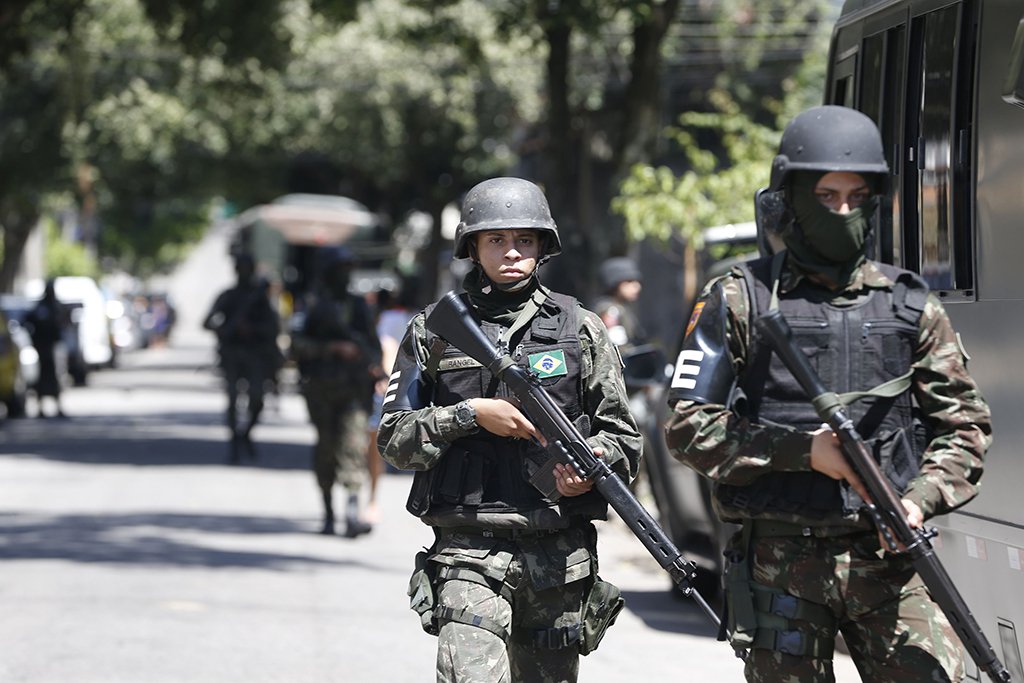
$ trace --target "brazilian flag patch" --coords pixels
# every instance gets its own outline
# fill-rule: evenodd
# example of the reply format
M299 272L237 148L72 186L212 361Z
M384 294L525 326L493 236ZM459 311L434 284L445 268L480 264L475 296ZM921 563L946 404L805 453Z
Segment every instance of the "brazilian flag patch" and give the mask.
M556 376L567 375L567 370L564 355L562 350L554 350L530 355L528 358L528 364L537 374L542 379Z

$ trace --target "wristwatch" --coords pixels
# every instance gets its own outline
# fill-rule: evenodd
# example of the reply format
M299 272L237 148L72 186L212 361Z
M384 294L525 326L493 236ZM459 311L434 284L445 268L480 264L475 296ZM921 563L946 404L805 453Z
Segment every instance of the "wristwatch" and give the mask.
M476 431L479 427L476 420L476 412L468 400L464 400L455 405L455 423L462 429L471 433Z

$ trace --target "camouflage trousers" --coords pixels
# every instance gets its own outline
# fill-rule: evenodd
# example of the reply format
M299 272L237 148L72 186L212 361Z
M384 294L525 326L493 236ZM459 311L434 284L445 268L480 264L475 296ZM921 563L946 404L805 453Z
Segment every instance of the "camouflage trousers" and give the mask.
M577 681L580 651L577 642L538 645L538 640L553 640L581 622L583 606L596 559L591 554L593 530L577 528L542 537L511 540L488 538L474 534L443 534L431 560L438 564L438 605L442 615L439 621L436 679L439 683L565 683ZM444 610L482 618L491 629L503 630L507 639L487 629L444 617Z
M342 396L325 392L306 390L304 394L311 420L317 432L317 441L314 447L313 468L320 490L329 493L336 481L350 493L358 493L368 475L366 454L369 443L367 430L368 414L361 400L348 396Z
M908 557L883 553L874 531L846 536L826 538L788 536L764 537L753 540L753 581L828 608L835 617L835 625L829 626L804 622L795 624L821 637L834 639L840 631L862 679L873 683L919 681L947 683L963 679L963 664L959 640L940 608L932 600ZM753 649L745 664L746 681L761 683L834 682L832 659L801 657L766 649Z

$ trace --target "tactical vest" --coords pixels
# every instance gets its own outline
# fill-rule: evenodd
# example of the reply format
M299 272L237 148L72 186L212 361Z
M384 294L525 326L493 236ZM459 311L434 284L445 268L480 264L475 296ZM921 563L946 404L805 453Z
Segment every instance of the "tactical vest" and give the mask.
M373 323L367 306L359 297L347 293L343 299L337 300L328 296L322 296L316 301L308 312L301 336L321 342L352 341L365 348L370 338ZM371 378L366 359L352 361L326 355L321 357L299 359L298 367L303 377L328 379L345 383L356 382L361 390Z
M779 307L793 331L795 340L827 387L836 393L867 391L910 370L928 290L926 283L913 273L884 264L877 264L883 273L897 284L890 290L868 289L868 293L852 304L841 306L830 303L830 292L803 280L794 291L779 295ZM814 519L855 513L863 502L850 487L819 472L772 472L745 486L719 485L715 493L725 507L744 510L747 516L778 512ZM868 395L849 405L847 412L889 480L901 494L918 471L927 438L915 410L909 389L892 398ZM770 347L752 331L748 365L740 378L733 402L735 412L755 423L785 425L804 432L817 430L822 423L806 394ZM741 265L735 272L746 282L752 321L769 308L772 286L770 257Z
M549 458L544 449L528 441L498 436L481 429L477 433L453 441L433 469L416 472L406 508L416 516L440 512L518 513L561 506L563 514L588 519L605 518L606 504L596 491L555 502L547 499L529 483L529 477ZM583 410L583 393L581 372L582 350L578 332L577 302L573 297L551 293L528 325L508 341L508 351L517 364L539 374L541 384L583 434L589 435L589 421ZM433 405L449 406L470 398L512 396L507 387L487 369L452 346L447 346L440 357L434 379ZM496 343L505 328L499 324L482 322L481 327L489 339ZM434 349L437 338L428 332L427 346ZM425 311L429 317L432 306Z

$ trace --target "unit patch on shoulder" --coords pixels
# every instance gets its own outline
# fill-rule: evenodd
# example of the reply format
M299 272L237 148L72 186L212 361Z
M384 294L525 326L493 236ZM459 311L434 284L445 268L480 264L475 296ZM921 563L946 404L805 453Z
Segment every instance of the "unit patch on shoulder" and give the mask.
M534 370L541 379L557 376L566 375L567 371L564 355L562 350L554 350L535 354L531 354L528 358L529 367Z
M684 338L688 336L696 325L705 305L704 300L696 303L693 310L685 331Z

